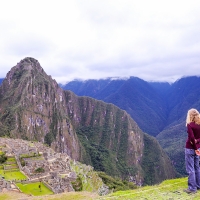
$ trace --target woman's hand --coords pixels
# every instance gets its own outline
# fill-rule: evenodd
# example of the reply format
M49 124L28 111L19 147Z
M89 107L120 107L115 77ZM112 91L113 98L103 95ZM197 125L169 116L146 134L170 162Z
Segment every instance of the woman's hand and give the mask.
M195 150L196 155L200 156L200 150Z

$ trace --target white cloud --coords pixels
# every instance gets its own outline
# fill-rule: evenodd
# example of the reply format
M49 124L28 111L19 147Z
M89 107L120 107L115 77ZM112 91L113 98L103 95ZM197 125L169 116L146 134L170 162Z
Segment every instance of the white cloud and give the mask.
M200 60L199 56L200 50L200 30L199 26L200 16L200 2L196 0L190 1L170 0L166 1L154 0L149 1L147 0L80 0L28 0L8 0L1 3L0 12L0 77L5 77L10 68L26 56L30 56L36 58L41 64L45 71L59 82L71 81L75 78L87 79L92 78L99 78L117 76L127 77L128 76L136 76L149 80L173 80L181 76L192 75L200 75L197 69L199 66Z

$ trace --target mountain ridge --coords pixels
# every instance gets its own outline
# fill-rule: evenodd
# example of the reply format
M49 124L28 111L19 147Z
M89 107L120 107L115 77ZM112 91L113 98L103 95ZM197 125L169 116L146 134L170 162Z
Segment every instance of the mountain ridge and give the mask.
M74 92L80 96L89 96L97 99L102 100L108 103L113 103L122 109L126 110L142 129L145 133L146 132L151 135L155 136L161 131L164 126L162 125L166 117L164 112L159 108L158 111L157 104L160 107L163 107L162 102L164 96L159 96L160 92L156 90L155 86L153 87L145 81L137 77L131 77L127 80L112 80L114 81L108 80L105 84L105 80L102 80L105 86L101 87L101 80L90 80L82 82L78 82L74 81L62 87L64 89L70 90ZM148 114L156 115L157 121L153 123L152 119L156 117L149 117L149 121L144 124L142 118ZM152 94L156 96L156 102L150 101L148 96L152 96ZM146 105L149 103L153 105L150 106ZM126 91L132 91L130 93ZM148 127L152 127L151 129Z
M74 82L71 84L63 86L64 89L69 89L73 91L78 95L83 95L82 92L84 89L84 95L90 95L109 103L113 103L122 109L126 110L136 122L143 131L157 138L161 145L171 158L177 169L181 174L185 175L186 173L184 165L184 152L185 142L187 135L186 129L184 124L185 122L187 111L191 108L195 108L200 111L200 76L188 76L179 79L173 83L159 82L148 82L138 78L132 77L117 84L116 81L110 81L100 92L92 93L96 88L92 85L92 81L86 81L78 86L78 82ZM100 85L101 80L96 81L96 85ZM87 93L87 89L90 85L90 93ZM76 89L73 89L73 84L76 84Z

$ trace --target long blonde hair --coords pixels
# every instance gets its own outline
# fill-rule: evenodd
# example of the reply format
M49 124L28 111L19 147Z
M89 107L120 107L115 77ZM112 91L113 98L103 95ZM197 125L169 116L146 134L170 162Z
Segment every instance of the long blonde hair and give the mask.
M194 123L200 124L200 117L199 112L195 109L193 108L189 110L188 111L186 119L186 127L187 125L188 124L192 122L196 122Z
M196 122L195 123L199 125L200 125L200 114L195 118L196 120Z

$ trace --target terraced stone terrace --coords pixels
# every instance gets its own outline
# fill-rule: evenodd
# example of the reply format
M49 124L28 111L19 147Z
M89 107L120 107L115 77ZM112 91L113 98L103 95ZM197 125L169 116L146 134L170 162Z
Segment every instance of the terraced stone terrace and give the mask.
M16 139L4 138L0 138L0 150L2 155L4 152L8 159L0 167L0 191L4 188L11 190L18 190L23 192L25 187L26 192L29 184L38 185L42 184L43 191L45 190L49 191L46 193L59 193L68 191L74 191L71 182L76 180L76 173L71 170L70 164L70 160L71 160L67 154L56 153L51 149L38 142L33 142ZM39 195L44 193L39 192Z

